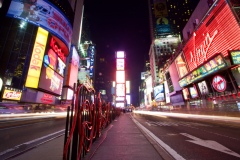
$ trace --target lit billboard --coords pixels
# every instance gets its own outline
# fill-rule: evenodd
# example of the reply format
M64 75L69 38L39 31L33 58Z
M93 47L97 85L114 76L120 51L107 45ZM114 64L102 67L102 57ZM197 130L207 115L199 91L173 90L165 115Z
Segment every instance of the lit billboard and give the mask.
M116 83L125 83L125 71L116 71Z
M3 95L2 99L3 97L3 99L14 100L20 100L21 98L22 92L19 92L5 89Z
M38 30L34 46L30 63L28 72L25 86L27 87L36 88L38 87L39 79L41 71L43 59L44 54L46 46L48 35L48 31L45 30L40 27L39 26Z
M78 75L78 71L80 60L80 58L75 47L75 46L72 45L71 52L71 60L69 64L68 74L67 79L67 85L71 87L75 86L74 85L75 82L77 84Z
M38 87L42 89L47 91L52 92L58 95L61 95L62 91L63 81L63 77L59 75L59 74L49 67L46 67L48 66L44 64L42 68L41 74Z
M125 107L124 106L124 103L116 103L116 107L121 108Z
M117 59L117 67L116 65L117 70L124 70L124 66L125 68L124 63L124 59Z
M192 71L208 60L214 55L218 53L222 53L224 57L228 56L228 50L236 50L240 48L240 37L236 35L240 35L240 31L239 24L232 12L231 9L225 0L219 0L217 4L211 8L211 12L205 15L207 15L202 22L200 27L196 31L183 49L188 66L189 70Z
M165 99L164 96L164 86L162 83L161 85L154 87L154 93L155 101L163 101Z
M41 27L58 36L68 47L69 49L72 35L72 27L67 17L56 7L51 3L49 1L43 0L37 0L37 3L32 2L30 3L27 1L20 1L12 0L9 9L7 13L7 16L17 18ZM28 6L30 7L25 7Z
M184 77L188 72L187 65L184 58L184 55L181 53L176 59L175 61L176 65L179 75L180 78Z
M127 105L130 105L131 103L130 98L131 100L131 96L130 95L126 95Z
M126 94L130 94L130 81L126 81Z
M89 70L90 74L89 72L90 77L93 77L94 68L94 64L95 50L95 45L91 45L90 47L89 45L88 51L88 55L90 55L90 72Z
M125 96L125 84L117 84L116 87L116 96Z
M116 56L116 58L125 58L125 54L124 51L117 51Z

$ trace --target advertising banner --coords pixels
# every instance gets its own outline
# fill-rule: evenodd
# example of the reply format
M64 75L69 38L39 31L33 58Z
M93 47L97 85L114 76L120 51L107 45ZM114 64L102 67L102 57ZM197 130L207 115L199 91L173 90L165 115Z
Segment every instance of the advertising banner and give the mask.
M231 55L231 59L233 64L236 65L240 64L240 51L229 51Z
M200 79L217 71L227 66L227 65L224 60L222 56L220 55L219 55L214 58L213 58L197 69L196 69L184 78L179 81L179 85L182 87L183 87L196 81Z
M192 71L208 60L213 56L219 53L222 53L224 57L228 56L228 49L234 50L238 50L240 47L240 37L236 35L240 35L240 29L239 24L229 6L225 0L219 0L217 5L213 6L213 7L207 15L199 27L185 46L183 50L185 55L186 60L188 65L189 71Z
M198 83L198 87L200 91L201 95L205 95L209 94L208 85L207 87L206 81L203 81Z
M181 91L183 91L183 96L185 100L189 99L190 94L189 93L188 88L185 88Z
M125 54L124 51L117 51L116 56L116 58L125 58Z
M63 81L63 77L62 77L57 73L49 67L48 67L44 64L42 68L39 84L39 86L38 87L47 91L54 93L58 95L61 95L62 91Z
M175 62L178 70L179 76L181 78L185 76L188 72L187 66L184 58L182 53L176 58Z
M189 87L190 93L192 98L197 98L198 97L198 93L195 85L192 86L194 87Z
M231 71L233 75L233 76L235 79L239 89L240 87L240 66L232 68L231 67Z
M40 27L39 26L38 30L34 46L30 62L29 68L25 85L25 87L36 88L38 87L39 79L41 71L43 59L44 54L46 46L48 35L48 31L45 30Z
M168 15L167 7L166 2L166 0L155 0L153 1L154 5L155 17L167 17Z
M116 84L116 96L125 96L125 84Z
M161 85L154 87L154 93L155 101L163 101L165 99L164 96L164 87L162 83Z
M38 0L34 2L29 3L31 2L20 0L12 0L9 9L7 13L7 16L17 18L33 24L41 27L47 30L60 38L68 47L69 49L71 40L72 34L72 27L69 21L65 15L56 7L53 4L46 0Z
M5 89L3 95L2 99L3 97L3 99L16 100L20 100L21 98L22 92L19 92Z
M76 50L75 46L72 46L71 53L71 60L69 64L68 74L67 81L67 85L71 87L75 86L74 85L75 82L77 84L78 75L78 71L80 60L80 58Z
M131 103L130 98L131 100L130 96L131 97L130 95L126 95L127 105L130 105Z
M124 63L124 59L117 59L117 68L116 66L117 70L124 70L124 66L125 68Z
M91 45L88 49L88 53L90 56L90 74L89 72L90 77L93 77L94 68L94 64L95 50L95 45Z
M54 104L55 104L55 101L56 97L52 95L48 94L38 91L37 93L36 100L37 103Z
M116 83L125 83L125 71L116 71Z
M185 105L183 98L182 93L177 93L179 94L176 94L170 97L172 105L175 106L181 105Z

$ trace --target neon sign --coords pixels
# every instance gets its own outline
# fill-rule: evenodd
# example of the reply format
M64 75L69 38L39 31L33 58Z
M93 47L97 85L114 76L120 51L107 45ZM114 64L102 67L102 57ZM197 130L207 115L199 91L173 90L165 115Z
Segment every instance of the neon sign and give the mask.
M44 103L50 104L54 101L53 100L52 101L53 97L54 96L50 95L44 93L43 97L41 98L41 102Z
M200 47L195 49L195 40L196 34L194 31L193 37L194 49L194 53L190 52L191 56L191 62L193 62L193 64L197 67L199 62L205 62L207 59L207 53L211 44L212 44L213 40L216 36L218 32L217 29L213 34L211 38L208 32L206 36L207 37L205 37L203 42L200 46ZM204 34L203 35L204 37Z
M221 92L225 90L226 88L226 80L222 77L218 75L214 77L212 83L213 88L218 91Z
M65 62L66 62L64 54L62 51L62 49L58 47L57 43L56 45L56 39L55 41L53 37L51 38L50 47L52 47L52 49L53 49L55 53L57 53L58 56Z
M229 6L225 0L219 0L217 5L213 6L212 10L208 11L201 24L191 38L187 43L183 49L188 66L190 72L195 69L206 61L213 56L219 53L222 53L224 57L228 56L228 52L231 48L231 50L236 50L240 48L240 37L236 35L240 35L240 28L238 23Z

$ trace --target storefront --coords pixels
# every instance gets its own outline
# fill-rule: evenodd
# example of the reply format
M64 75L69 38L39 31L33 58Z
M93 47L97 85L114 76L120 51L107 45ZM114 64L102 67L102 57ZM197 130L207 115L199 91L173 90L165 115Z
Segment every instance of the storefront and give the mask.
M188 110L199 110L232 112L236 112L240 111L238 106L240 101L240 92L239 88L240 80L240 60L239 58L240 52L238 51L240 47L240 28L238 22L233 13L228 3L223 0L218 0L212 8L208 12L194 32L192 36L185 45L182 54L181 52L175 60L175 62L180 79L178 81L183 91L183 95Z

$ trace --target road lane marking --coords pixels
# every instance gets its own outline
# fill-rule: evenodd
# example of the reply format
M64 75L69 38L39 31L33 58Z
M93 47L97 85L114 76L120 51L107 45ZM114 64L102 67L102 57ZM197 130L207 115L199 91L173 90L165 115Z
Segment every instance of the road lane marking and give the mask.
M65 129L58 131L42 137L29 141L18 145L12 148L6 150L2 152L0 152L0 156L1 156L9 152L13 151L17 149L21 146L24 145L28 145L32 143L36 142L45 138L47 138L56 134L58 134L65 131Z
M182 135L187 137L191 139L194 139L192 140L186 140L186 141L200 145L214 150L235 156L240 158L240 155L238 153L234 152L222 145L215 141L209 140L203 140L199 138L198 138L186 133L179 133Z
M188 126L186 127L190 126L188 127L192 126L196 126L209 127L213 127L215 126L203 124L195 122L184 122L178 121L180 122L175 122L159 121L147 121L146 123L150 126L158 126L156 125L161 126Z
M137 125L147 134L151 137L162 147L174 158L178 160L186 160L174 150L166 144L151 132L137 121L132 115L130 115L132 119L136 124Z

